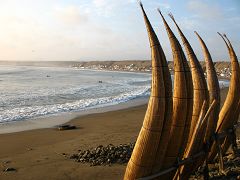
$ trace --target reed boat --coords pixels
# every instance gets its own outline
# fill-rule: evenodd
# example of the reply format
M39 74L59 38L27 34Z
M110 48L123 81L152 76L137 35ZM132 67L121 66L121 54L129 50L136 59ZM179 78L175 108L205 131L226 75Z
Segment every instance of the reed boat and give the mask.
M143 7L142 3L140 3L149 38L150 45L151 49L152 69L152 84L151 93L147 109L141 130L138 137L133 151L125 172L124 179L131 180L146 176L151 175L153 171L158 171L161 169L162 163L160 163L161 159L163 160L165 156L166 148L163 147L167 145L169 140L171 120L172 108L172 99L171 95L172 91L170 75L168 68L166 59L164 53L157 37L150 23Z

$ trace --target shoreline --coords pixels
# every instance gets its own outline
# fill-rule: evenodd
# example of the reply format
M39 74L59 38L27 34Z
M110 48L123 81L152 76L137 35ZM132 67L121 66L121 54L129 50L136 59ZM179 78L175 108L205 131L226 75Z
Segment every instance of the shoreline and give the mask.
M25 131L40 129L51 128L56 127L63 124L69 123L73 119L91 114L103 113L107 112L120 110L147 104L148 102L149 97L138 97L138 98L117 104L106 104L101 107L96 107L96 106L86 110L73 111L67 112L62 112L55 114L51 114L44 116L22 120L9 122L1 123L0 124L0 134L6 134ZM222 86L221 90L228 88L229 87ZM218 80L221 81L221 79Z
M63 179L100 180L118 180L123 179L126 164L114 164L111 166L91 166L88 164L79 163L69 158L72 154L76 153L80 150L87 150L101 145L105 146L110 144L117 145L135 142L141 128L147 107L147 104L118 110L85 115L71 119L70 123L78 128L73 130L60 131L55 128L47 128L4 134L0 134L0 144L2 145L0 149L0 178L5 180L20 179L28 180L32 179L36 180L49 179ZM221 104L224 102L228 89L228 88L221 90ZM3 172L7 168L14 168L16 171Z
M17 121L7 122L0 123L0 134L11 133L25 131L29 130L47 128L51 128L58 125L64 124L68 122L77 117L83 116L85 115L99 113L113 111L117 110L124 109L141 105L146 104L148 100L148 97L138 97L138 98L117 104L103 104L102 107L91 107L90 109L65 112L61 112L54 114L49 114L45 116L35 117L36 118L25 119ZM103 69L99 70L100 69L81 69L77 68L76 70L83 71L100 71L109 72L128 73L132 73L136 74L143 73L147 74L149 73L143 72L116 71ZM222 81L228 81L230 80L219 79L219 82ZM70 69L76 69L71 67L66 67ZM58 67L61 68L67 68L65 67ZM46 68L50 68L52 67L48 67ZM222 86L225 87L227 86Z
M0 134L0 144L2 144L0 151L0 179L8 180L17 179L24 179L28 180L33 179L39 180L46 179L71 179L94 180L101 180L103 179L110 180L114 179L119 180L123 178L126 164L114 164L111 166L96 166L92 167L88 164L79 163L69 158L70 154L77 153L79 149L89 149L101 145L105 146L109 144L117 145L126 143L135 142L142 124L144 116L146 111L147 105L140 105L140 106L119 110L102 113L92 114L75 118L71 120L71 124L75 125L78 128L73 130L60 131L53 128L38 129L20 132L5 134ZM13 168L17 171L4 172L5 168Z
M147 104L149 98L147 97L143 97L135 99L129 101L113 105L108 105L101 107L97 107L82 111L66 112L53 115L43 116L45 117L39 117L31 119L17 121L0 124L0 134L6 134L25 131L34 130L38 129L53 128L62 124L70 123L73 119L92 114L102 113L120 110L126 109L143 105Z

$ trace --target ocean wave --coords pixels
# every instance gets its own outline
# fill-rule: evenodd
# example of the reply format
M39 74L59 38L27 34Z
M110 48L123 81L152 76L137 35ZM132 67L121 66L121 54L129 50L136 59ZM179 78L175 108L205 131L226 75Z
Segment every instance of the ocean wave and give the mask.
M29 119L33 119L38 117L58 114L62 112L81 111L88 109L99 107L109 106L129 101L130 100L142 97L146 97L150 94L151 78L151 74L138 74L132 73L88 71L87 70L77 72L73 70L64 68L60 68L18 67L12 68L10 67L1 69L2 80L0 90L0 123ZM229 81L221 80L219 83L221 88L229 86ZM50 75L50 78L46 78L46 75ZM7 75L8 72L13 73ZM102 80L102 84L98 82Z
M62 112L80 111L88 109L90 109L98 107L103 107L107 106L114 105L125 102L141 97L145 97L149 96L150 92L150 87L146 86L138 90L126 93L123 93L117 96L112 96L101 98L93 99L84 99L76 101L71 103L59 104L40 106L33 106L9 109L2 112L1 111L0 119L0 123L4 123L9 122L23 120L37 117L55 114Z
M57 114L63 112L80 111L98 107L102 107L107 106L114 105L138 98L142 97L146 97L150 95L150 87L148 86L141 86L129 92L118 94L120 95L97 98L95 98L83 99L72 102L61 104L42 105L40 106L37 105L33 106L27 106L19 107L14 107L10 109L5 110L0 107L1 112L0 119L0 123L22 120L38 117L43 116ZM228 87L229 85L229 81L223 80L219 80L220 89L221 88ZM72 94L71 93L75 94L80 92L79 91L83 89L81 88L74 88L69 92L68 90L64 90L64 93ZM143 80L143 82L144 82L149 80ZM38 99L41 97L35 97ZM134 81L137 83L139 82ZM3 96L2 99L3 101Z

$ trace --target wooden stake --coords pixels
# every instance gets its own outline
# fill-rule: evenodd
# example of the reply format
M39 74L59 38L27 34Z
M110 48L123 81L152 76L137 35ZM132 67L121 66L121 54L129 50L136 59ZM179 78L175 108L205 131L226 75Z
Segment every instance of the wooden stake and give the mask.
M218 153L219 163L219 173L221 174L225 174L224 167L223 157L221 145L219 138L216 139L218 149Z
M232 129L232 131L230 135L231 142L234 155L235 157L237 154L237 147L236 134L236 130L234 129Z
M204 176L204 180L209 180L209 171L208 162L207 161L205 162L204 173L203 171Z

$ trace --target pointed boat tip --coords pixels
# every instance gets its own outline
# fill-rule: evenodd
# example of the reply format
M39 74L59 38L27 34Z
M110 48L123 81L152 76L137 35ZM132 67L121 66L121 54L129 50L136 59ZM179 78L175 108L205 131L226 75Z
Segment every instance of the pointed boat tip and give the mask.
M231 43L229 39L225 33L223 35L228 42L229 45L231 45Z
M178 29L180 29L172 13L170 13L172 12L168 13L168 15L172 20L174 22Z
M144 15L146 14L144 9L143 4L141 0L138 0L139 5Z
M164 17L160 9L161 8L157 8L157 10L163 19L164 19Z
M227 42L229 47L234 54L236 55L233 47L231 42L225 33L223 35Z
M219 33L221 32L217 32L222 39L224 40L227 45L229 44L227 43L225 38L223 38L227 35L223 34ZM225 35L225 36L224 37L224 35Z
M197 31L194 31L194 32L196 35L200 40L201 42L202 40L202 39L200 35L199 35Z
M141 9L143 13L144 18L146 18L148 20L147 14L146 13L142 2L140 1L142 0L139 0L139 4Z
M160 9L161 8L157 8L157 10L160 14L161 16L162 14L162 13Z
M168 13L169 17L175 22L175 19L172 13L170 13L172 12Z
M230 43L230 41L225 33L223 33L222 35L227 41L229 45Z
M219 36L223 37L223 35L219 32L217 32Z
M217 32L220 37L226 42L225 38L224 38L223 34L222 34L219 32Z
M226 45L229 51L230 49L230 45L232 44L229 44L229 40L227 43L226 39L228 38L225 39L223 34L222 34L219 32L217 32L221 38L222 38Z
M141 0L138 0L138 2L141 8L143 8L143 4Z
M147 17L147 15L143 6L143 2L142 4L141 0L138 0L140 7L142 11L143 15L145 19L149 19Z

